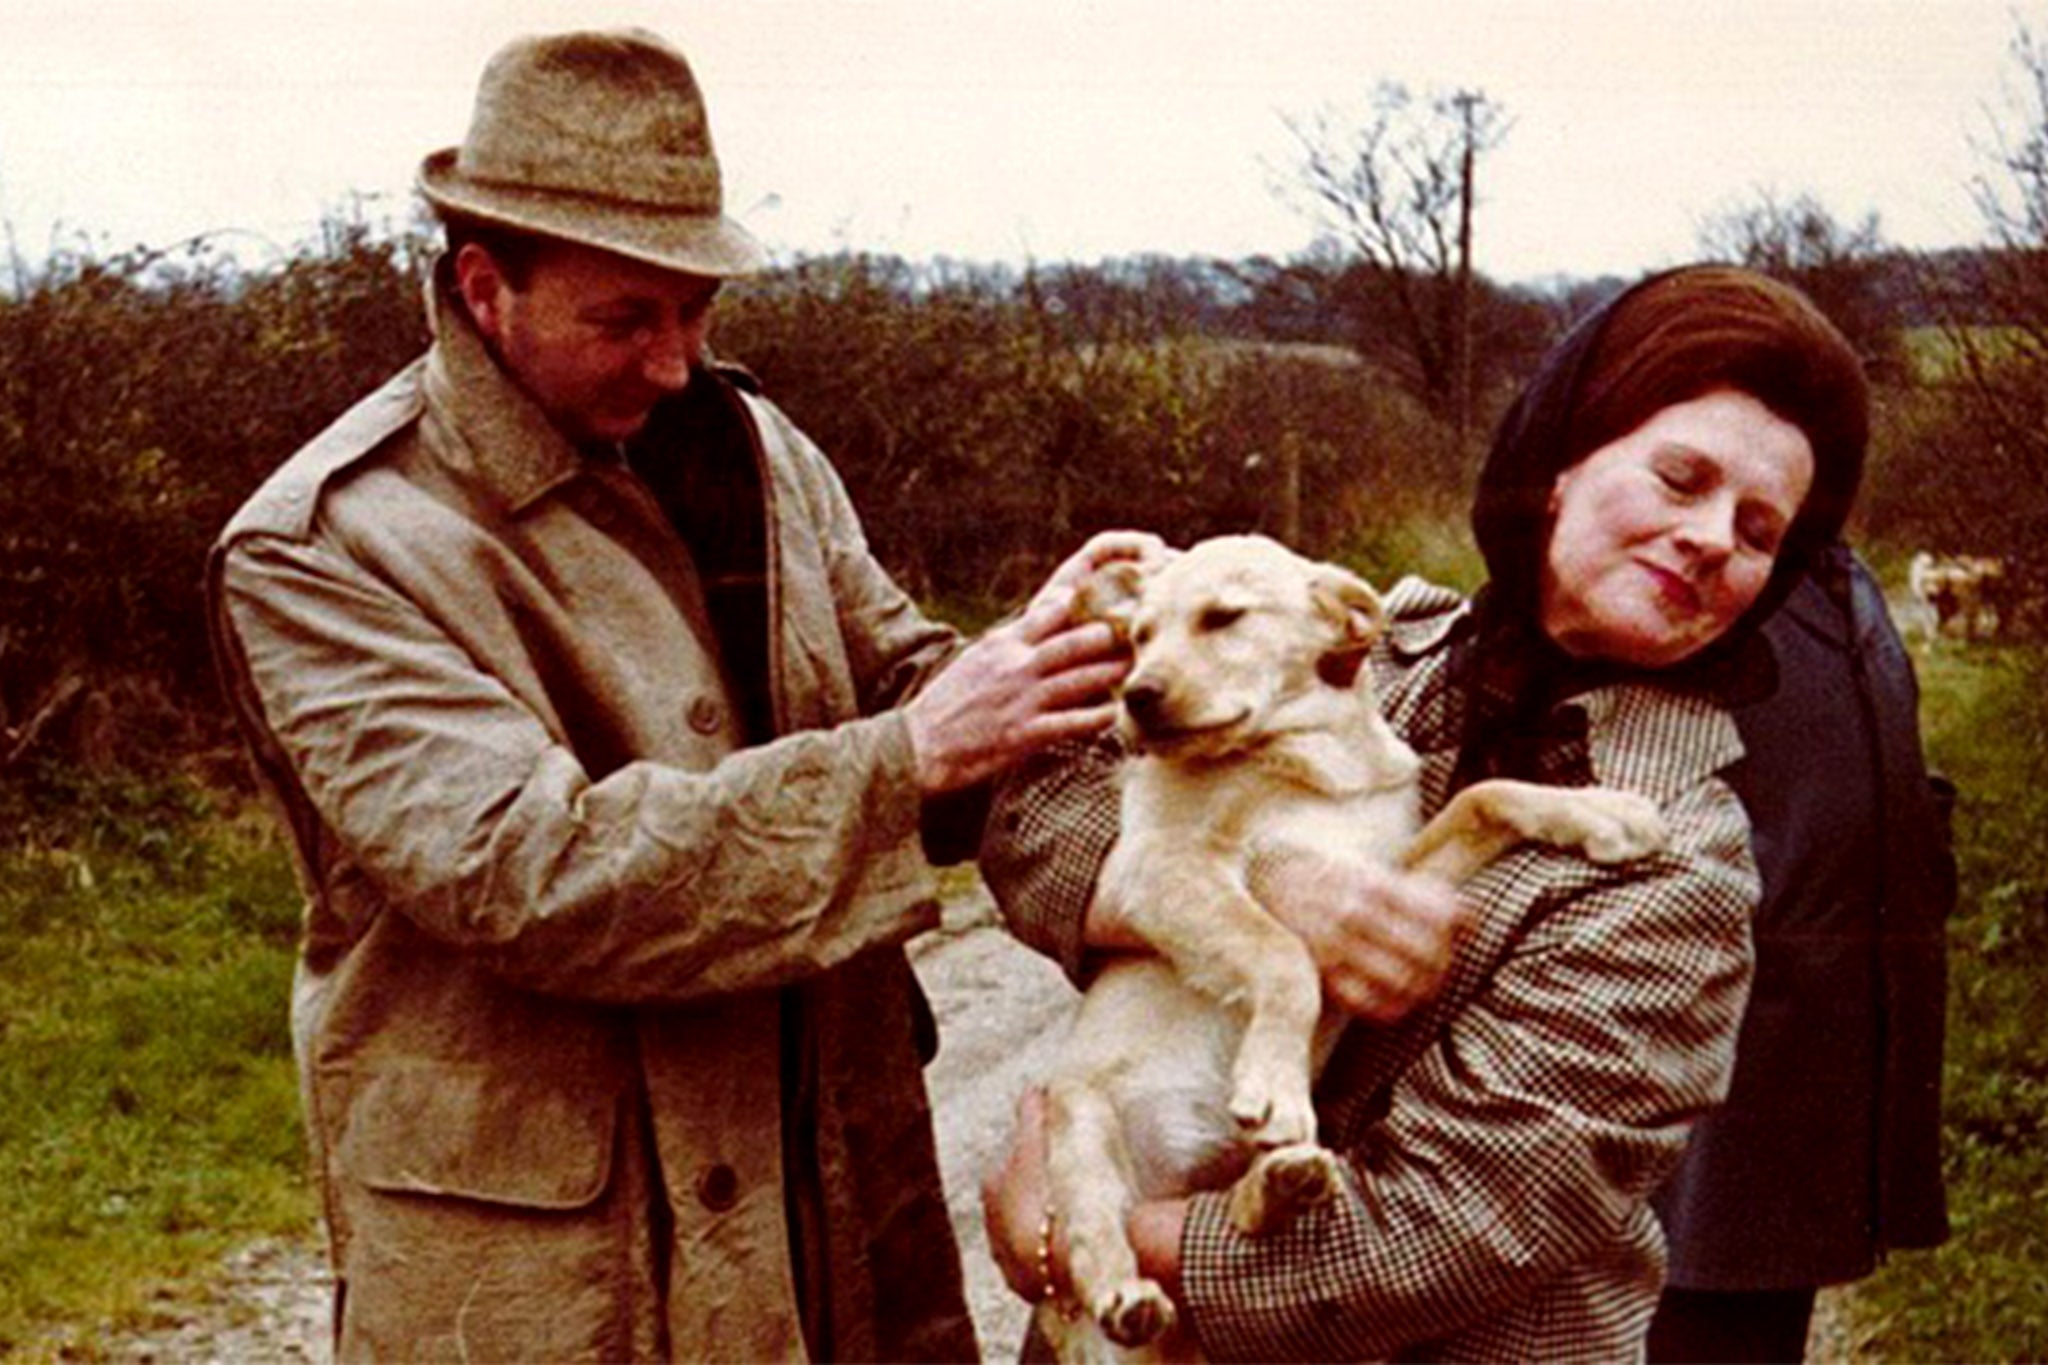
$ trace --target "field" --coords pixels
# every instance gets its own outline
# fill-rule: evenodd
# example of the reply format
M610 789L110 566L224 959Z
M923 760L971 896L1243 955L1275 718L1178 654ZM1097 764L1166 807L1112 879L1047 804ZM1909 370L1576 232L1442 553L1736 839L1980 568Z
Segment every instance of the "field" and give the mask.
M1939 1252L1903 1254L1858 1294L1877 1359L1935 1361L2048 1360L2048 1225L2040 1216L2048 1191L2048 1035L2042 1028L2042 1000L2048 997L2048 853L2039 836L2048 826L2048 708L2042 701L2043 651L2030 647L1971 649L1942 644L1919 655L1929 762L1959 783L1958 851L1963 891L1950 934L1950 998L1945 1085L1945 1155L1955 1236Z

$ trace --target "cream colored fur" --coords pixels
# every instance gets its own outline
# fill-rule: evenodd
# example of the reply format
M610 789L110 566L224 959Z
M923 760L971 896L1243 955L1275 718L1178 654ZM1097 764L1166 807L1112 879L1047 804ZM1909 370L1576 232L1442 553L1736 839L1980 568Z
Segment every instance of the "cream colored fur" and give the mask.
M1342 1022L1324 1018L1318 971L1303 943L1252 899L1247 870L1254 851L1306 847L1328 858L1409 867L1458 881L1516 842L1531 838L1580 847L1596 861L1626 861L1660 847L1664 830L1653 804L1631 793L1488 781L1465 790L1424 830L1417 817L1417 758L1379 715L1363 661L1383 622L1379 597L1349 571L1305 560L1264 537L1221 537L1153 565L1117 564L1091 588L1097 610L1128 628L1136 657L1123 691L1123 727L1136 752L1122 771L1121 829L1096 893L1158 951L1109 962L1092 982L1047 1084L1050 1203L1065 1239L1074 1302L1038 1316L1062 1360L1174 1359L1190 1353L1167 1294L1140 1272L1123 1227L1132 1202L1230 1185L1230 1217L1247 1236L1271 1233L1337 1191L1343 1167L1317 1140L1311 1084Z

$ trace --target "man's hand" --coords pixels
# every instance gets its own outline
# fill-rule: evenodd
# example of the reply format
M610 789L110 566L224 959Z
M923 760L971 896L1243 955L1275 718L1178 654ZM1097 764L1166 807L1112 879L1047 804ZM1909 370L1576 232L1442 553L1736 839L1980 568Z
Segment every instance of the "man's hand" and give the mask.
M1074 620L1073 607L1077 587L1102 565L1121 559L1141 559L1165 552L1158 538L1138 532L1110 532L1095 536L1052 574L1020 616L990 630L963 651L904 708L916 754L918 783L926 796L964 788L996 776L1021 759L1052 744L1100 731L1114 720L1114 690L1129 667L1128 656L1107 624Z
M1252 865L1251 888L1256 899L1306 943L1321 975L1326 996L1342 1010L1373 1022L1392 1023L1433 997L1441 986L1470 911L1452 886L1442 879L1390 869L1372 869L1334 860L1300 847L1272 847L1260 850Z

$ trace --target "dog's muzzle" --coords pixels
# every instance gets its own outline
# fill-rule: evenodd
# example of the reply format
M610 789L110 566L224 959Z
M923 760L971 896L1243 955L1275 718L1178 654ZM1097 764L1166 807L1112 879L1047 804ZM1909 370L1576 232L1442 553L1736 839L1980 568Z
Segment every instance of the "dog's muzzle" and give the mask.
M1125 685L1121 698L1122 706L1134 730L1140 735L1149 737L1172 729L1167 713L1168 694L1164 686L1156 683L1141 681Z
M1241 712L1217 721L1189 723L1174 710L1170 689L1165 684L1142 680L1126 684L1121 695L1126 737L1140 751L1160 752L1221 743L1229 747L1227 737L1245 720L1245 714Z

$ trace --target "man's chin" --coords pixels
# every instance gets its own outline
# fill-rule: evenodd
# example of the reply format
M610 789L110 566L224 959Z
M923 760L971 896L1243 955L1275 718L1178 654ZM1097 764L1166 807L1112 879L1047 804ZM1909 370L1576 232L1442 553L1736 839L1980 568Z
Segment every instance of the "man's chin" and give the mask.
M651 415L651 410L628 417L603 417L585 420L581 425L584 443L614 444L627 441L638 435L645 428Z

